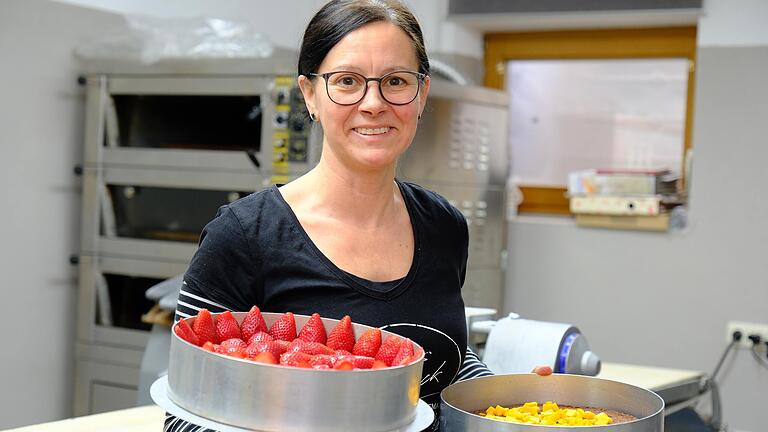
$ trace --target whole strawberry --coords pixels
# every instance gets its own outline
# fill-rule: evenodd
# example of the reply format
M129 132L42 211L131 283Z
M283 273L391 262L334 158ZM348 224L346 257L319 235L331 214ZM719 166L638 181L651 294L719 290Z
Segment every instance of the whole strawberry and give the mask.
M269 330L269 334L277 340L292 341L296 338L296 325L294 315L290 312L286 312L279 320L275 322Z
M201 346L202 344L200 340L193 330L189 325L186 320L180 320L175 327L175 333L182 339L196 346Z
M241 333L240 328L236 320L230 311L226 311L220 314L216 320L216 329L219 340L224 341L231 339L241 339Z
M378 353L382 342L381 335L381 329L375 328L365 332L359 337L352 350L353 355L373 357Z
M220 342L216 330L213 317L207 309L203 308L198 313L193 323L192 328L202 344L208 341L217 344Z
M406 339L402 343L398 352L391 364L391 366L399 366L404 365L409 363L414 355L414 349L413 344L410 339Z
M241 358L245 358L246 354L245 352L247 348L245 342L238 338L232 338L226 340L222 342L216 350L217 353L231 356Z
M243 340L249 341L253 335L259 332L268 332L268 328L258 307L254 305L250 310L243 320L241 327L242 336Z
M259 331L251 336L247 341L249 345L253 342L257 341L261 342L266 341L273 341L274 339L270 334L262 331Z
M351 352L353 350L355 343L355 338L350 316L346 315L340 321L328 336L326 345L333 350L343 350Z
M253 358L263 352L268 352L273 355L273 357L277 359L282 354L286 351L284 348L274 341L255 341L247 345L245 351L246 357Z
M298 338L310 342L317 342L322 344L326 344L327 336L326 331L319 314L315 312L308 320L298 334Z
M298 338L291 342L286 351L289 352L303 352L312 355L322 354L331 355L335 352L328 347L320 343L316 342L308 342L302 339Z
M387 364L387 366L391 366L400 349L402 342L401 338L393 335L389 335L383 342L378 352L375 357L376 360L381 360Z

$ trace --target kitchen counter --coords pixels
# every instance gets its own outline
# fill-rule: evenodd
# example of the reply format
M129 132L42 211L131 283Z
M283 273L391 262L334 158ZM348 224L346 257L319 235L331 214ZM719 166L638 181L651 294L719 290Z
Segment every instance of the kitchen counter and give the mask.
M165 414L163 409L154 405L140 407L81 417L8 430L7 432L140 432L154 432L162 430ZM599 378L619 381L655 391L669 404L682 402L698 394L699 382L704 376L702 372L674 369L650 367L604 362Z
M162 431L166 411L155 405L145 406L74 418L8 430L7 432L124 432L155 432Z

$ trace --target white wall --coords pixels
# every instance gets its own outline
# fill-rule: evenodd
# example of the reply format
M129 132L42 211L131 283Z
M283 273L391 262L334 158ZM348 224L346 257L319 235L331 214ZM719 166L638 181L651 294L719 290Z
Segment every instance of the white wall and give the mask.
M522 217L509 225L510 264L504 309L538 319L577 323L604 360L712 372L725 346L726 323L732 320L768 323L768 229L768 202L762 199L768 179L766 137L768 133L768 40L764 23L768 22L768 8L762 0L713 0L705 2L705 13L700 22L693 132L694 158L689 227L683 232L664 234L585 229L576 227L569 219ZM768 370L758 365L747 351L741 351L727 362L721 381L725 420L735 430L758 432L765 430L763 407L768 386Z
M0 268L3 302L0 325L4 331L0 369L0 429L13 426L63 418L71 415L73 389L76 292L76 269L69 264L67 257L78 250L80 186L71 169L82 159L81 151L84 99L77 83L72 48L109 24L103 20L91 22L77 8L36 0L2 0L0 5L0 200L3 206L0 216Z

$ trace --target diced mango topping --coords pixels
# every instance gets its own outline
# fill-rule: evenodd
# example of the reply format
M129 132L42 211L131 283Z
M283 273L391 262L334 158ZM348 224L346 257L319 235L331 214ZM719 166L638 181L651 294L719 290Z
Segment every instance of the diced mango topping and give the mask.
M561 409L555 402L547 401L540 408L538 402L528 402L522 405L509 408L498 405L494 406L489 406L484 412L480 412L479 415L492 419L510 422L547 425L572 426L589 426L606 425L612 423L613 419L603 412L595 413L591 411L578 408L573 408Z

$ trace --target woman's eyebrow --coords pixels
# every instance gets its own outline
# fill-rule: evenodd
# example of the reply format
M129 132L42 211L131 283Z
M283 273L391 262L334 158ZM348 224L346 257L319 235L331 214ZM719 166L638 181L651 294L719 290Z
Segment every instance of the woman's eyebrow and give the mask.
M330 72L337 71L347 71L360 73L362 75L366 75L362 73L362 69L356 66L349 64L341 64L331 68ZM398 65L399 66L394 66L383 69L381 75L382 76L395 71L409 71L416 70L409 67Z

